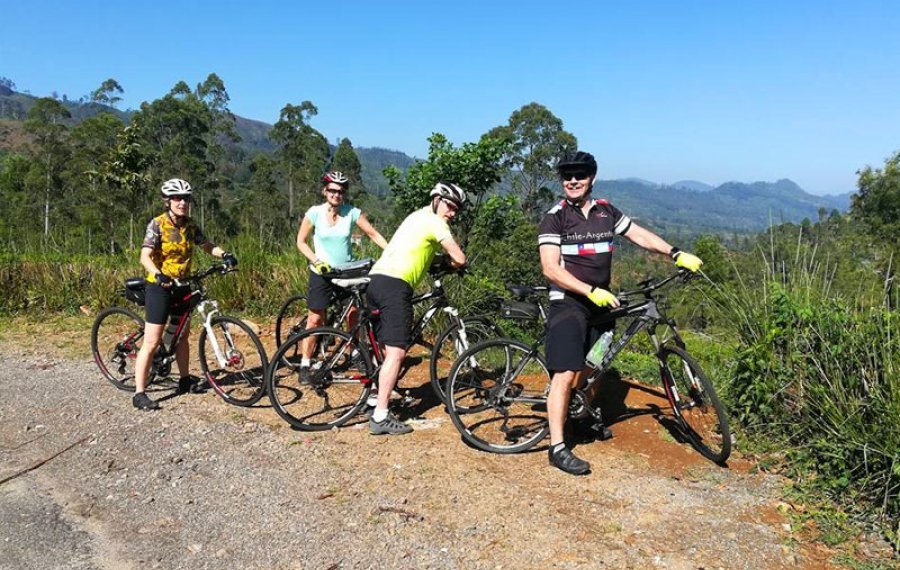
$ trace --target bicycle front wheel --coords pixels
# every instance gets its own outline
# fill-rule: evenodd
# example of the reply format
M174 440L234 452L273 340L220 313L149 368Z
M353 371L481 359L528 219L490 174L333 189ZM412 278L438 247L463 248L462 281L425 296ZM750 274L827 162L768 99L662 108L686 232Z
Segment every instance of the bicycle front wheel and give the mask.
M273 407L280 417L296 428L305 431L321 431L342 425L355 416L364 405L370 392L373 372L368 349L348 333L336 329L323 327L303 331L287 340L273 358L266 374L266 388ZM301 344L308 340L313 344L311 366L301 367Z
M550 385L550 375L542 358L533 347L511 339L493 339L478 344L463 352L451 370L447 390L449 416L465 441L479 449L495 453L515 453L528 450L546 437L549 430L546 401Z
M144 320L130 310L122 307L109 307L100 312L94 322L91 333L91 346L94 359L104 377L117 388L126 391L134 391L135 366L136 358L141 346L144 333Z
M449 373L456 360L464 351L478 343L489 339L501 337L502 332L498 326L486 318L482 317L467 317L462 320L463 328L458 321L453 323L438 335L432 350L430 361L430 379L433 390L443 403L447 404L446 390Z
M302 295L295 295L286 300L280 309L276 318L275 331L276 343L277 347L281 347L284 342L290 337L305 330L308 313L307 298Z
M659 355L662 382L676 418L684 433L696 450L715 463L721 464L725 462L731 453L731 434L724 408L708 378L695 360L683 349L673 346L665 346L660 350Z
M267 362L265 351L258 337L246 323L234 317L219 315L212 318L209 329L203 328L199 337L199 359L202 372L211 385L221 398L230 404L241 406L251 406L263 396L265 388L264 379Z

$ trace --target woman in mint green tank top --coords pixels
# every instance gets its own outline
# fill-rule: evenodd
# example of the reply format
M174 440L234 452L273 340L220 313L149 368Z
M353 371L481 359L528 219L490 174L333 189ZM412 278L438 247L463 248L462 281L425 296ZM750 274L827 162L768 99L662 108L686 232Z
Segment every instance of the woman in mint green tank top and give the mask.
M325 322L325 312L331 296L331 285L319 274L352 261L351 238L354 225L383 249L387 246L387 242L368 220L362 211L345 200L350 181L343 173L336 171L326 172L322 179L324 203L311 207L304 215L297 236L297 249L308 259L310 268L307 301L309 312L307 323L308 328L323 326ZM302 368L308 367L312 344L302 346L301 377L306 371ZM308 242L311 235L313 244L311 248Z

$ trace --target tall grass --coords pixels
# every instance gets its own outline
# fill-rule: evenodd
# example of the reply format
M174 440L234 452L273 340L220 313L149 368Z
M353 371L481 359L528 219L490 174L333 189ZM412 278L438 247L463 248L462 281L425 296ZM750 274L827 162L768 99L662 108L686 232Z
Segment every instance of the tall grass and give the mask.
M815 247L798 240L792 253L773 241L768 252L760 251L758 273L741 275L732 285L718 288L713 295L740 342L732 382L724 391L733 415L747 431L781 442L797 476L845 502L863 507L889 525L895 544L900 533L900 338L900 315L885 298L882 279L872 270L850 274L838 270L837 263L819 259Z

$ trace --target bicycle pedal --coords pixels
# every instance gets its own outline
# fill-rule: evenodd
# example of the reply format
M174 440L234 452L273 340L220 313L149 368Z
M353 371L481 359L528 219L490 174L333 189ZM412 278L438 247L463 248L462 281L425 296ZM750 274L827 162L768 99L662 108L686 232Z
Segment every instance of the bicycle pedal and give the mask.
M613 433L606 425L602 424L595 424L591 426L591 430L597 434L597 438L601 441L605 441L613 437Z

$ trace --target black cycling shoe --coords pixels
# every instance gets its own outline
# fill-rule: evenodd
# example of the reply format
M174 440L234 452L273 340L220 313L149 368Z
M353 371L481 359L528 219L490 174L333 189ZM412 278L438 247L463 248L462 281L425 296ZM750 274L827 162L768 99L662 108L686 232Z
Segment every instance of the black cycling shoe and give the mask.
M144 392L134 394L132 402L134 407L141 410L156 410L160 409L159 404L155 401L151 400Z
M579 458L567 447L563 446L554 451L554 447L552 445L548 452L549 463L553 466L567 473L575 475L583 475L589 473L591 469L589 462L583 460Z
M190 392L194 394L198 394L205 393L210 386L208 381L199 378L192 382L190 388Z

